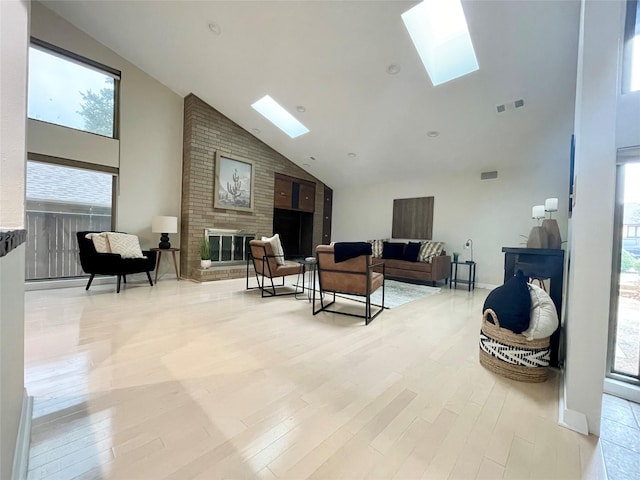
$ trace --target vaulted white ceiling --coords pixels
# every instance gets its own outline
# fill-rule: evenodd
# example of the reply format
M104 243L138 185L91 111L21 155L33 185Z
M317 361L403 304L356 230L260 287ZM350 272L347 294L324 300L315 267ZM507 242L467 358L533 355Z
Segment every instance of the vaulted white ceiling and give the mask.
M192 92L255 136L333 188L471 170L479 172L498 169L518 161L518 152L543 142L552 119L571 110L575 93L579 11L578 0L462 1L480 70L445 84L433 87L403 24L400 15L418 2L412 1L90 1L45 1L45 5L182 96ZM309 128L311 132L292 140L249 106L268 93ZM525 107L498 113L495 106L524 99ZM401 66L398 74L391 75L386 72L390 64ZM217 24L221 34L215 35L208 25ZM437 138L428 137L428 131L439 131ZM295 110L304 105L305 113Z

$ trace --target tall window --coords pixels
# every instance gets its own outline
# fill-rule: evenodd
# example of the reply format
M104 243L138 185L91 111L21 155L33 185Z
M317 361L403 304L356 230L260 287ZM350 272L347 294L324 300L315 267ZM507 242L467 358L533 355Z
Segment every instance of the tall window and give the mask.
M84 275L79 263L76 232L84 230L106 231L112 228L115 177L114 172L93 170L33 161L27 161L26 193L26 218L27 224L26 261L26 280L37 280L74 277ZM71 165L75 162L64 162Z
M615 287L612 292L608 361L608 376L617 380L640 386L640 239L638 235L640 231L640 148L636 154L623 158L619 156L617 171L617 206L615 218L614 260L613 283Z
M623 93L640 91L640 2L637 0L627 0L627 4L625 22L624 38L622 88Z
M113 138L117 138L117 107L119 72L32 38L29 56L28 117L33 119Z

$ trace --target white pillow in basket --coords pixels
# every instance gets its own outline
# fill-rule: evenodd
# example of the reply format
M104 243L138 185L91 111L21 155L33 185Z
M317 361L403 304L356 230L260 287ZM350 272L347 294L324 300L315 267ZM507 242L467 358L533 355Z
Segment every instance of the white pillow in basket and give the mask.
M140 244L137 236L128 234L108 232L106 234L111 252L112 253L120 254L122 258L145 258L141 250Z
M541 339L552 335L558 327L559 323L555 305L549 295L541 288L536 285L528 284L531 300L530 321L529 328L521 333L529 340Z
M285 262L284 253L279 236L280 235L276 233L273 237L262 237L261 240L265 242L269 242L271 244L273 252L275 256L276 263L279 265L284 265Z
M102 232L100 233L89 233L85 235L86 239L92 240L95 249L97 253L112 253L110 249L106 234L106 232Z

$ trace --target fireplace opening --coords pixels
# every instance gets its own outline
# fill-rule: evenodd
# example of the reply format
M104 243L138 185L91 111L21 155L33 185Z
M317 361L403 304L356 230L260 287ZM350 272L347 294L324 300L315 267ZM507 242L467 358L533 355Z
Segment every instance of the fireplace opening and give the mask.
M304 257L313 255L313 213L303 212L281 209L274 209L273 226L273 234L278 233L285 253L286 258Z
M219 263L223 262L230 263L240 263L246 261L249 251L249 241L255 238L255 233L246 233L239 230L215 229L205 229L205 237L208 237L210 254L212 263Z

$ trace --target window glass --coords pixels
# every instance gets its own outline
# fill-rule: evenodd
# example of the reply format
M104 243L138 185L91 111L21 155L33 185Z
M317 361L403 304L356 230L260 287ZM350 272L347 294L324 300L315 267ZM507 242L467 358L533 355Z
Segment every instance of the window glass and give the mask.
M113 206L113 174L32 161L27 161L26 193L26 211L27 231L26 254L26 280L62 278L80 276L84 274L79 263L76 232L84 230L111 231Z
M29 118L114 138L114 121L115 79L110 75L56 54L31 46L29 52L28 113Z

